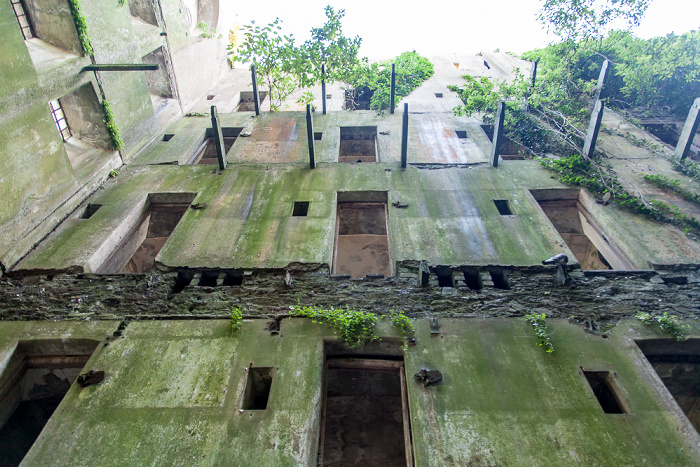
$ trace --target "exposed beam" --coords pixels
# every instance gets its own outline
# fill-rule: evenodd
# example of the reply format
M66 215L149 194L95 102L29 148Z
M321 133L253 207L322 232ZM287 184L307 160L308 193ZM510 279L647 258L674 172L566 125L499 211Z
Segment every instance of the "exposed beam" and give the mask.
M81 72L92 71L154 71L159 69L159 64L91 64L93 65L88 65L83 68Z

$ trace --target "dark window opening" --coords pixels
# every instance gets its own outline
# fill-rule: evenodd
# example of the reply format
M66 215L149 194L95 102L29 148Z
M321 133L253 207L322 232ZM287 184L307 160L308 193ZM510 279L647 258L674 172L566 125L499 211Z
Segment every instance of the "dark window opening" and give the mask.
M700 433L700 339L689 339L685 341L677 341L670 339L646 339L636 341L638 346L654 369L663 383L674 399L696 430Z
M330 99L332 98L332 94L326 94L326 99Z
M227 272L224 278L222 285L225 286L239 286L243 284L243 277L242 273L231 272Z
M176 135L172 134L164 134L162 141L167 142L168 142Z
M210 95L212 94L208 95L207 95L206 99L209 100L213 100L215 97L215 95Z
M22 0L11 0L11 3L20 26L25 40L35 37L32 31L31 25L28 17L26 13L26 9L23 4Z
M516 143L507 136L503 135L500 148L500 157L505 160L512 160L515 158L521 158L520 154L520 150L517 143ZM484 132L487 136L492 143L495 129L494 131L494 125L489 124L485 124L480 126Z
M321 428L321 439L319 445L319 465L383 465L398 466L413 465L409 412L406 394L406 380L403 360L388 360L357 355L357 358L345 357L327 357L324 397L324 418Z
M294 202L294 203L292 216L297 217L306 217L308 213L309 203L309 202L301 201Z
M677 145L680 135L675 124L670 122L664 123L663 122L655 123L648 122L646 123L642 122L642 126L646 131L655 136L664 142L674 147Z
M189 164L218 165L218 160L214 130L208 127L203 141L190 159ZM224 142L224 155L226 155L232 148L243 128L239 127L222 127L222 134Z
M52 113L52 116L56 127L61 137L64 142L68 140L72 135L71 131L62 108L60 103L58 99L49 102Z
M434 93L436 98L443 98L443 93Z
M619 414L626 413L622 406L619 398L610 372L608 371L590 371L582 370L593 392L605 413Z
M217 285L219 275L219 271L205 271L201 273L199 283L198 281L198 286L203 287L216 287Z
M268 404L273 376L273 367L254 367L250 366L248 370L248 376L241 409L246 410L267 410Z
M493 270L489 271L491 278L495 288L502 289L506 289L504 290L510 289L507 277L506 270Z
M50 418L98 345L97 341L85 339L76 339L62 340L32 340L19 342L0 377L0 456L0 465L19 465L34 443Z
M237 109L238 112L249 111L255 111L254 95L252 91L244 91L240 93L240 100ZM267 95L267 91L259 91L259 97L260 101L259 104L262 105Z
M509 205L508 200L500 200L494 199L493 201L500 215L512 215L511 209L510 209Z
M480 290L483 288L483 284L479 270L475 268L463 268L464 280L466 284L470 289L475 290Z
M468 138L467 133L465 130L455 130L455 132L458 138L461 139L466 139Z
M90 219L102 206L102 204L89 203L86 207L82 214L80 218L83 219Z
M336 243L333 274L348 274L352 277L364 277L368 275L382 274L386 277L391 276L393 271L392 266L388 232L386 192L338 192Z
M195 275L194 271L184 270L180 270L182 271L178 271L172 291L175 293L179 293L183 291L186 287L190 285Z
M376 143L377 131L376 126L360 126L356 127L340 127L340 146L338 162L377 162L377 141Z
M441 287L454 287L454 278L453 273L451 269L437 269L436 273L438 281L438 285Z
M321 132L315 132L314 135L314 140L317 141L321 141L323 133Z

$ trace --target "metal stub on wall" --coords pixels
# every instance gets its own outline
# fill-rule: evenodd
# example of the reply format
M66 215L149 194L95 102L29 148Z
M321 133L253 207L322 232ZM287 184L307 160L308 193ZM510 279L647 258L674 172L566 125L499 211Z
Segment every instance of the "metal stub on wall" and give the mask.
M438 370L434 369L421 368L418 372L414 374L415 380L420 383L425 387L426 387L440 383L442 381L443 377L442 373Z
M431 318L429 319L430 325L430 331L431 335L439 335L440 333L440 325L437 318Z
M80 387L83 388L96 384L100 383L104 379L105 375L104 371L93 370L89 370L89 371L78 376L77 381Z

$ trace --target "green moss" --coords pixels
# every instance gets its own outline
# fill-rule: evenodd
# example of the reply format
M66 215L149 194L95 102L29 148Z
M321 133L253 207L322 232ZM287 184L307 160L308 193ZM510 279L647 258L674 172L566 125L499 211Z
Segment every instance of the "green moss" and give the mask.
M83 49L86 54L92 57L94 54L89 38L87 20L82 10L81 5L79 0L68 0L72 16L74 20L80 41Z

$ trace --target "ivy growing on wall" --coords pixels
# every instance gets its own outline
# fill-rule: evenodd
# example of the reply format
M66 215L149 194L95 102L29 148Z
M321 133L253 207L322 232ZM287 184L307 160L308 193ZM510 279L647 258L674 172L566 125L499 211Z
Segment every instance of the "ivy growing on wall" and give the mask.
M104 98L101 103L104 114L104 121L114 149L116 150L120 150L124 149L124 144L121 138L119 130L115 122L114 115L111 109L110 103Z
M84 51L87 55L92 56L94 53L89 39L87 21L85 16L82 11L81 5L79 0L68 0L72 16L73 17L81 44Z

